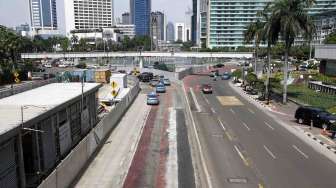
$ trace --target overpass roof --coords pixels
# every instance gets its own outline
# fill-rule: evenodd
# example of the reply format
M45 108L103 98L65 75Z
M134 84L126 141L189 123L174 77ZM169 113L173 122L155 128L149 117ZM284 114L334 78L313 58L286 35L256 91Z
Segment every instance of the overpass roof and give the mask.
M52 58L50 59L65 58L85 58L108 57L181 57L186 58L190 57L199 58L253 58L253 52L74 52L72 53L25 53L21 54L21 58L26 59L45 59Z

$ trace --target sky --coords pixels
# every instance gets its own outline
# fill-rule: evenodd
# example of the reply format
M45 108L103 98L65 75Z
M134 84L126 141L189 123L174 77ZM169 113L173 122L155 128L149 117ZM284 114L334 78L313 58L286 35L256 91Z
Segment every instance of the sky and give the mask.
M25 23L30 23L29 18L29 0L0 0L0 25L3 25L11 27L19 25ZM164 12L167 16L168 21L177 22L189 22L186 17L186 12L191 6L192 0L152 0L152 11L160 11ZM121 17L121 13L129 11L129 0L114 0L115 8L115 17Z

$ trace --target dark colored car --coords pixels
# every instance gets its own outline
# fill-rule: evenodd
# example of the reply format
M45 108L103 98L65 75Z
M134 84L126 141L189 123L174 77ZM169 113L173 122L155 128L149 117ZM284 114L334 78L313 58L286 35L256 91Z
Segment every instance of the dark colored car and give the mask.
M295 114L295 117L298 123L303 124L305 124L310 125L312 121L313 122L313 126L316 127L320 128L324 128L328 130L330 129L332 125L335 125L336 121L336 116L329 113L323 110L323 109L311 107L305 107L303 106L298 108Z
M220 63L215 65L214 64L214 68L221 68L225 66L226 65Z
M138 77L140 81L145 82L150 82L153 78L153 73L145 72L143 73L141 73Z
M212 94L213 90L211 85L207 84L203 84L202 87L202 92L205 94Z

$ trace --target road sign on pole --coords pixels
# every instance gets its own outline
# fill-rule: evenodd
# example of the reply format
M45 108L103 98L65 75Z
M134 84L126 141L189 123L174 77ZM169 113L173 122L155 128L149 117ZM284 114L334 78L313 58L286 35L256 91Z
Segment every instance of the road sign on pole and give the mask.
M113 97L116 97L118 93L117 92L116 90L112 90L112 93L111 93Z
M115 89L119 86L118 85L114 80L111 84L112 88Z

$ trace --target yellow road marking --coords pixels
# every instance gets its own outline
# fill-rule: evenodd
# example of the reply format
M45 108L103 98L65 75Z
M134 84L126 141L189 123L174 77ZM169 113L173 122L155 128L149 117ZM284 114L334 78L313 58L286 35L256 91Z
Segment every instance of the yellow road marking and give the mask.
M237 98L233 96L217 96L217 98L222 105L225 106L243 106L244 104Z
M225 133L229 140L232 141L232 137L231 136L229 133L230 132L225 131Z
M261 184L258 184L258 188L263 188L265 187Z

